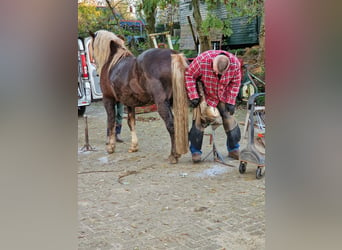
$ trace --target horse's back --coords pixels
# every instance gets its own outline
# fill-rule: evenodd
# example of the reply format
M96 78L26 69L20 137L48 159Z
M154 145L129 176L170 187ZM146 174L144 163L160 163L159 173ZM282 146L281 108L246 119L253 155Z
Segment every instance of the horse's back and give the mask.
M138 60L146 60L147 58L156 57L164 58L165 57L170 57L172 53L173 54L177 54L177 52L171 49L163 48L164 49L158 48L153 48L146 50L137 57Z
M152 48L154 49L149 49L145 51L137 57L137 62L139 66L144 67L145 70L153 69L154 70L158 69L160 70L164 68L166 69L170 69L171 63L171 54L175 54L176 52L170 49L162 49Z

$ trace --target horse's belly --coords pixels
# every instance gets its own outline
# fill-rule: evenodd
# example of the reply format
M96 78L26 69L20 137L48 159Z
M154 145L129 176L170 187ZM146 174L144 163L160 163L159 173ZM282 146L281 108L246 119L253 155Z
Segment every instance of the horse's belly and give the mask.
M140 95L135 95L131 94L130 96L123 96L123 98L121 98L121 102L127 106L137 106L153 104L154 103L153 99L150 98L152 97Z

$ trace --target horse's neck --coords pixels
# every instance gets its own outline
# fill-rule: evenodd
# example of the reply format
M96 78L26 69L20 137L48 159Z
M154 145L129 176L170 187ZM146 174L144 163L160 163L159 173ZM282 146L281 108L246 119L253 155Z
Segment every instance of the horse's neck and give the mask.
M125 51L125 52L119 54L113 55L113 56L109 61L109 68L114 68L122 62L126 62L132 60L130 59L135 58L129 51Z
M136 57L132 55L128 55L119 59L116 64L112 65L114 64L109 63L105 66L108 78L109 77L113 77L113 73L115 77L119 77L121 79L125 79L125 82L129 83L130 79L136 77Z
M123 67L127 68L127 72L128 72L135 67L136 63L136 57L132 55L122 56L118 61L117 64L113 65L112 69L113 68L119 67Z

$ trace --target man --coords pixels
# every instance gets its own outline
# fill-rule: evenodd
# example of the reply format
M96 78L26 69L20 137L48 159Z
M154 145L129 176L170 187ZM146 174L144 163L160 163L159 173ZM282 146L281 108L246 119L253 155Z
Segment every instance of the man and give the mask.
M124 110L124 106L123 104L118 102L118 103L115 104L115 110L116 116L115 114L116 120L116 125L115 129L116 133L116 141L120 143L124 142L120 135L121 134L122 124Z
M122 124L124 109L124 105L121 103L117 102L114 106L115 117L115 130L116 142L121 143L123 143L124 142L120 134L121 134ZM109 141L109 136L110 132L108 128L107 129L107 140L106 145L108 145Z
M240 129L236 121L232 116L235 111L235 104L241 82L241 76L240 63L237 57L230 53L222 50L210 50L202 53L194 59L187 69L185 75L187 94L193 108L197 107L201 102L200 95L197 84L199 82L203 82L204 98L206 102L207 110L203 110L203 105L201 104L201 119L194 119L191 129L189 133L190 147L193 162L197 163L201 161L201 151L204 129L208 124L208 120L203 119L203 114L211 114L215 117L215 112L221 116L224 129L227 136L227 143L228 157L239 159L239 142L241 138Z
M123 104L118 102L115 106L116 118L116 128L115 126L116 134L116 141L120 143L124 142L121 137L120 134L121 134L122 124L124 110L124 106ZM124 36L119 34L120 35L117 35L121 40L126 41L125 37Z

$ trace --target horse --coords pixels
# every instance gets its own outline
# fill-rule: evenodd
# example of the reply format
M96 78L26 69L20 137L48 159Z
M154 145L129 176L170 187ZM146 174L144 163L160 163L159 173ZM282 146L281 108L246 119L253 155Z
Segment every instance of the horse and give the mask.
M176 164L181 155L188 152L188 100L185 88L185 83L184 73L188 65L187 60L184 55L173 50L169 49L152 48L145 51L136 57L126 47L123 39L113 33L106 30L98 30L96 33L90 32L91 40L89 46L89 52L91 60L95 61L100 78L100 84L103 95L103 102L107 115L107 152L110 154L115 151L115 112L114 107L115 103L120 102L127 106L128 117L127 121L131 134L131 144L128 152L137 152L139 148L138 144L138 140L135 128L136 123L135 114L135 107L156 104L158 113L164 122L171 139L171 152L168 158L169 163Z

